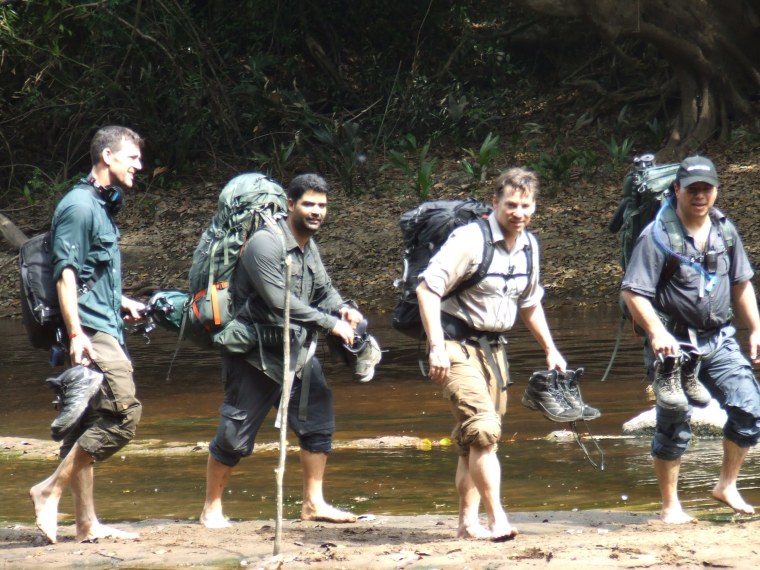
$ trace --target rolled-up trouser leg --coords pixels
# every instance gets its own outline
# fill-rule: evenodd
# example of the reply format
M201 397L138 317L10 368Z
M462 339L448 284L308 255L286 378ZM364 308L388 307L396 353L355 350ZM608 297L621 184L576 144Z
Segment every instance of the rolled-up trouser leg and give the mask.
M105 375L100 391L92 398L79 423L63 440L61 448L61 457L65 457L76 442L97 461L102 461L112 456L134 438L137 426L141 417L142 405L136 397L136 389L133 377L133 368L125 350L114 337L102 332L95 332L90 339L96 355L94 365Z
M760 437L760 390L751 365L741 353L740 348L733 334L733 327L727 327L728 333L720 342L710 339L715 348L702 362L699 374L699 379L726 412L727 420L723 430L725 438L742 448L747 448L756 445Z
M246 457L252 454L257 434L271 409L278 404L281 393L281 386L247 362L240 356L225 356L223 360L224 400L220 408L220 417L216 434L209 446L209 452L219 462L230 467L237 465L242 457Z
M460 455L468 455L470 446L486 447L497 444L501 437L501 419L506 410L507 392L500 387L499 379L493 372L486 356L480 347L452 341L446 341L447 352L451 365L443 393L456 420L456 424L452 433L452 439L456 442ZM504 347L497 347L493 357L500 368L502 377L508 380L508 367Z

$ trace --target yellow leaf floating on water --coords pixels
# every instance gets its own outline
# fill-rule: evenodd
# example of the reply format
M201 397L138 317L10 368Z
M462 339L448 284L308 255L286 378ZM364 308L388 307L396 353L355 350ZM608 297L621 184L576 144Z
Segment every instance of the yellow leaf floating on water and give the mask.
M419 443L418 448L424 450L431 450L432 448L432 444L431 440L427 438L422 438Z
M439 441L440 446L446 447L447 446L451 446L452 444L451 438L445 437Z

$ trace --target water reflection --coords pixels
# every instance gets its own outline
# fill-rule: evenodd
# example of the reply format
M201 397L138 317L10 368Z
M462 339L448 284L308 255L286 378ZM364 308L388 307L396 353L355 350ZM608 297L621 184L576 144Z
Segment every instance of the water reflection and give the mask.
M512 334L509 349L513 381L501 449L504 502L508 510L618 508L657 509L659 496L649 456L649 439L601 441L607 469L595 471L574 442L558 443L540 439L560 426L521 406L519 400L531 371L544 367L542 353L522 326ZM436 387L422 379L417 364L417 343L394 332L383 314L370 317L374 332L386 352L374 380L368 384L353 383L349 370L324 358L328 376L334 388L338 420L336 439L345 440L382 435L411 435L436 441L448 436L452 421ZM434 447L427 451L415 449L335 450L328 465L326 489L329 499L342 507L378 514L457 513L457 500L453 484L456 456L452 449ZM137 438L189 443L206 442L213 436L222 395L218 357L183 343L168 382L166 376L177 338L159 331L146 346L139 337L130 339L140 397L145 406ZM586 367L582 385L585 399L602 410L604 416L590 424L595 434L622 435L622 423L650 405L644 397L640 351L636 339L625 337L610 378L604 385L599 382L612 351L619 318L616 308L583 311L548 311L557 342L571 367ZM154 457L123 455L97 466L96 497L99 513L105 521L162 517L185 519L199 516L205 485L205 452L190 456ZM59 372L47 366L43 353L28 349L23 329L18 322L1 321L0 334L6 340L0 348L0 374L0 435L46 439L55 413L50 404L52 394L43 384L44 378ZM274 453L261 453L243 461L233 473L226 498L226 511L233 518L274 517ZM0 520L32 520L27 494L29 486L55 469L55 461L0 461ZM707 496L717 476L721 454L720 441L704 440L697 441L683 460L681 490L683 501L688 508L703 510L713 506ZM286 471L286 517L296 517L300 511L301 483L297 454L290 454ZM751 454L739 483L748 501L760 502L760 468ZM278 441L272 418L259 435L259 442ZM61 503L61 512L71 514L71 502L68 496Z

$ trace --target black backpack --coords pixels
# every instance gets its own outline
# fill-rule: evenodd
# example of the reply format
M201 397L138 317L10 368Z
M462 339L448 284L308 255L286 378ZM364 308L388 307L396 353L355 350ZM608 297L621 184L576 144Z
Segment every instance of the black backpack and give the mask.
M53 270L51 258L52 248L50 231L28 239L19 249L20 290L22 318L28 337L33 347L48 350L58 347L63 348L67 343L66 332L61 313L55 281L52 274ZM99 266L87 283L82 285L82 290L92 286L102 273L103 266Z
M486 217L490 214L492 208L472 198L462 200L438 200L426 202L417 207L402 214L400 218L400 225L405 247L402 276L394 281L394 286L401 290L400 298L392 314L392 326L398 331L415 338L420 338L422 334L422 327L416 290L419 283L418 277L427 267L430 260L449 236L454 229L477 220L484 236L483 260L475 273L456 288L449 296L454 295L476 284L485 277L493 256L493 241Z
M32 346L36 348L49 350L56 342L62 343L65 336L55 283L52 278L51 241L50 231L31 238L22 245L19 252L21 306L23 323Z

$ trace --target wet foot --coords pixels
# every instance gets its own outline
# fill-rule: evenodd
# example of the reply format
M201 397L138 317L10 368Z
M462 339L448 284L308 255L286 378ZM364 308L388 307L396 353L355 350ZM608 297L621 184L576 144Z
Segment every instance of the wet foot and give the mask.
M225 517L221 511L208 511L204 510L201 515L199 521L203 526L209 529L215 529L228 528L232 526L229 520Z
M354 514L347 511L343 511L327 504L318 507L310 508L305 506L302 508L301 519L303 521L328 522L333 523L351 523L356 522L357 518Z
M457 538L484 540L491 540L492 535L491 531L478 523L474 524L464 524L459 526L457 534Z
M111 539L134 540L139 539L139 535L136 533L125 531L105 525L98 524L93 526L87 531L77 531L76 541L81 542L96 542L100 539L113 538Z
M698 521L689 515L679 507L680 508L667 509L663 509L660 516L660 520L664 523L669 524L684 524L695 523Z
M755 513L755 510L753 506L745 502L735 486L728 487L723 489L716 485L712 492L712 496L715 500L725 504L737 513L750 515Z
M51 499L49 493L44 492L42 483L34 486L30 490L30 497L34 505L36 518L36 526L51 545L57 543L57 512L58 502Z

